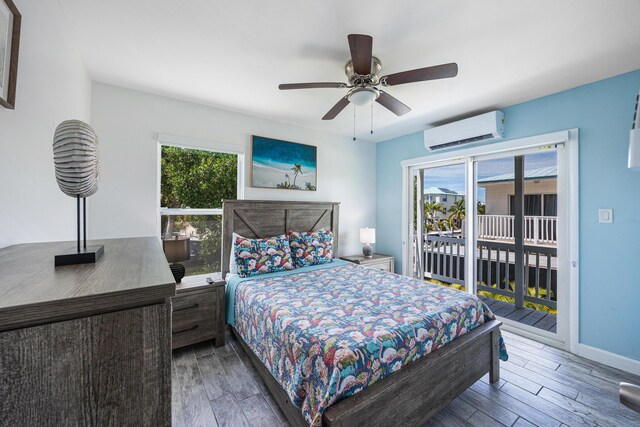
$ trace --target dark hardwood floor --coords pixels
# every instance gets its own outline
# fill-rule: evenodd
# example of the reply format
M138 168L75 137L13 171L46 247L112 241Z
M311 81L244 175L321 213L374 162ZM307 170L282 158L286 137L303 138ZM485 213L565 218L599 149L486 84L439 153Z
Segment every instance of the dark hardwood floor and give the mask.
M512 320L544 330L556 333L557 327L557 315L525 307L521 308L516 308L514 304L496 300L488 297L479 297L487 304L495 315Z
M640 377L617 370L510 333L503 332L510 357L509 361L501 363L501 381L490 386L486 377L478 381L428 422L427 426L628 426L640 426L640 415L619 404L617 394L619 381L626 381L640 384ZM174 351L172 371L172 400L173 426L284 426L288 425L266 387L235 338L228 333L225 347L215 348L207 342Z

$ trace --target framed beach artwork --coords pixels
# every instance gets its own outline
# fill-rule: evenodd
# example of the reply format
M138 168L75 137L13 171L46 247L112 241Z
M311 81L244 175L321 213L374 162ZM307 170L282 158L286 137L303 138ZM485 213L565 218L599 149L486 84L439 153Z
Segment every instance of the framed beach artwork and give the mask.
M17 68L21 20L21 16L12 0L0 0L0 104L6 108L13 109L15 106L15 98L17 74Z
M253 136L252 145L252 152L251 175L253 187L287 189L311 191L316 191L317 179L317 147L291 142L257 136Z

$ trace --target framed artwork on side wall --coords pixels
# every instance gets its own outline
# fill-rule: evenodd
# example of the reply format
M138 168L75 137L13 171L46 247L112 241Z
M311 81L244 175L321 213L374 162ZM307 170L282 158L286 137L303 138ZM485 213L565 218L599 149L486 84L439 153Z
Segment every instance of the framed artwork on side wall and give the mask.
M307 191L316 191L317 181L317 147L313 146L257 136L253 136L252 145L251 179L253 187L302 190Z
M21 15L12 0L0 0L0 104L6 108L11 109L15 108L16 85L17 79L18 56L20 36L21 20Z

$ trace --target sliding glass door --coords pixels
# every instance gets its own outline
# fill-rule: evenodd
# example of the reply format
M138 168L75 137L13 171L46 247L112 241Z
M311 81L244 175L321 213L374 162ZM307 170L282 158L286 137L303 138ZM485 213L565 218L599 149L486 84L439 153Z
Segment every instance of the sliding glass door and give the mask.
M465 205L465 163L453 163L446 165L415 170L416 196L415 212L416 244L417 251L414 272L419 277L441 285L464 289L464 252L465 240L463 232Z
M496 315L544 331L557 332L557 293L558 220L557 213L558 179L557 150L549 148L543 151L474 161L476 191L480 208L476 214L476 293L489 305Z
M415 277L440 285L475 293L507 324L552 338L558 331L559 270L558 256L560 231L557 227L564 223L558 219L560 180L564 179L558 173L558 150L563 146L554 144L538 147L458 158L411 167L413 186L411 206L412 230L412 273Z

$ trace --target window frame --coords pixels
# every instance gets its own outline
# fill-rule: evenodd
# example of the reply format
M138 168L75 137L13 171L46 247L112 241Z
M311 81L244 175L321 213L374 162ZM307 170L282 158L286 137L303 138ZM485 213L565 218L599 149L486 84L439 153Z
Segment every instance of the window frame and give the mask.
M156 221L157 237L162 242L162 216L180 215L203 216L222 216L223 212L223 208L168 208L160 206L161 182L161 155L163 146L168 146L228 154L232 154L237 156L237 200L244 200L245 151L238 147L243 147L243 145L230 144L211 140L206 140L159 133L157 140L157 152L156 163L157 167L156 186L156 206L157 212ZM200 275L188 276L196 279L210 275L210 273Z

